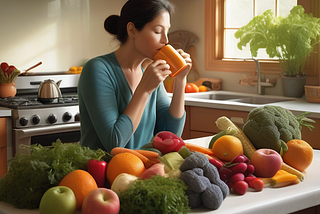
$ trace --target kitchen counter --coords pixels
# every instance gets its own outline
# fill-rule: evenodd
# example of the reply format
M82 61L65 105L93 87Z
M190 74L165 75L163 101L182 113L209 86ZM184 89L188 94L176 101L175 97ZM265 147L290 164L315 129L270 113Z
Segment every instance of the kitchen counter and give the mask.
M224 91L207 91L209 92L189 93L185 93L185 105L190 106L195 106L200 107L222 109L229 110L246 111L250 111L255 108L261 106L261 104L255 104L240 102L235 102L230 100L226 100L204 99L203 97L213 94L217 93L222 94L244 96L248 96L257 97L261 99L265 98L266 99L279 99L283 98L286 99L290 99L287 97L276 96L270 95L261 95L244 93ZM283 107L288 109L296 115L306 112L310 112L312 114L307 117L316 118L320 118L320 103L308 103L305 99L299 98L295 98L297 99L292 98L292 100L263 104L264 105L274 105ZM168 92L168 96L170 97L173 95Z
M11 115L11 109L3 107L0 107L0 117L10 117Z
M299 184L280 188L265 187L260 193L249 189L246 194L241 196L234 194L227 196L218 210L212 211L204 208L191 210L193 211L189 213L225 213L229 214L234 213L244 213L248 214L253 213L257 213L261 214L268 213L277 213L277 214L294 212L300 210L310 207L316 206L320 204L320 184L319 180L320 176L320 150L314 150L314 158L312 163L305 173L305 180ZM0 214L38 214L39 210L22 210L16 209L11 205L0 201ZM208 146L208 145L212 137L203 137L205 138L200 138L188 140L186 142L192 143L204 146ZM75 213L81 213L79 210Z

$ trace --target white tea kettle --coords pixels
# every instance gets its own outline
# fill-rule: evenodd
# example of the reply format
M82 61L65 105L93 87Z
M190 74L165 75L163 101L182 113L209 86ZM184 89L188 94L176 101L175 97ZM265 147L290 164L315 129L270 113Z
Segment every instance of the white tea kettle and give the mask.
M62 80L60 80L57 82L51 79L47 79L42 82L41 83L38 90L38 101L45 103L50 103L59 98L62 97L61 91L59 88L60 84Z

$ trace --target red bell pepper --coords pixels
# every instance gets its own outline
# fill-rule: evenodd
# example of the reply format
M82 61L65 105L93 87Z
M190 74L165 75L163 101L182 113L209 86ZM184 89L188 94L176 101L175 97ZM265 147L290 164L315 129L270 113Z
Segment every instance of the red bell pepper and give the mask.
M168 131L162 131L158 133L157 133L153 140L153 144L152 142L153 147L159 150L163 155L168 153L171 152L178 152L181 147L185 145L184 141L179 137L173 133Z
M88 161L87 166L88 172L92 175L96 182L98 187L105 187L106 173L107 164L105 161L101 161L94 159L92 159Z

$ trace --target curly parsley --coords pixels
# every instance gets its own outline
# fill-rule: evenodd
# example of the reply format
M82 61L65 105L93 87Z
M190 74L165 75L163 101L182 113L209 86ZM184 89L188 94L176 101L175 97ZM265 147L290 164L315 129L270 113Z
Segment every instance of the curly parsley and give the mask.
M165 213L170 214L179 214L186 213L191 210L188 205L188 198L185 192L188 188L186 184L180 179L170 178L166 178L158 175L151 178L152 179L140 180L135 181L131 187L125 191L119 193L120 205L120 213L124 213L128 214L132 213L151 214L161 214Z

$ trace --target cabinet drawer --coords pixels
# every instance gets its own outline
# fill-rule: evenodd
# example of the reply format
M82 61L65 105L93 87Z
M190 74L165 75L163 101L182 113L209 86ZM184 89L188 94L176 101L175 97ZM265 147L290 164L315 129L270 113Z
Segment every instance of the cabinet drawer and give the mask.
M0 147L7 147L6 129L6 118L0 118Z
M223 116L227 116L229 119L233 117L236 118L242 118L244 122L246 120L249 112L241 111L227 110L219 109L215 109L199 107L190 107L190 115L189 113L191 123L190 124L190 130L193 131L198 131L202 132L215 133L213 134L220 132L215 123L215 122L219 117Z
M7 170L7 147L0 147L0 178L4 176L6 174Z
M311 119L312 119L317 123L313 124L315 128L311 132L307 127L303 126L302 125L301 136L302 134L302 139L307 142L315 149L320 149L320 119L310 118Z

